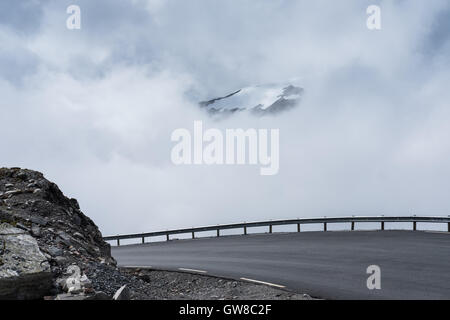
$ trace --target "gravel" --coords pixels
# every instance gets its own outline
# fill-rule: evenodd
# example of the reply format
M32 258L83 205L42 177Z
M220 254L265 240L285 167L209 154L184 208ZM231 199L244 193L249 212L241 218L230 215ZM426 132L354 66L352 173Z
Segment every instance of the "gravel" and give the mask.
M141 283L140 287L134 286L132 289L135 295L131 298L137 299L160 300L262 300L311 300L312 298L305 294L300 294L270 287L265 285L261 285L209 276L180 272L176 272L136 268L120 268L121 274L130 276Z

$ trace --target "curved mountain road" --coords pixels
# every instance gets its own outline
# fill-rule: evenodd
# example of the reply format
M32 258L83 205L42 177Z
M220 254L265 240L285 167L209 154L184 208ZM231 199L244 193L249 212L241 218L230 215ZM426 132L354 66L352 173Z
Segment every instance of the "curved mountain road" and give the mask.
M242 278L266 282L284 287L290 290L326 299L450 299L450 234L437 232L409 231L337 231L332 232L320 232L257 234L242 236L227 236L216 238L202 238L191 240L175 240L145 244L113 247L111 252L121 266L144 266L160 269L189 271L237 279ZM366 272L369 265L378 265L381 269L381 289L369 290L366 283L369 276Z

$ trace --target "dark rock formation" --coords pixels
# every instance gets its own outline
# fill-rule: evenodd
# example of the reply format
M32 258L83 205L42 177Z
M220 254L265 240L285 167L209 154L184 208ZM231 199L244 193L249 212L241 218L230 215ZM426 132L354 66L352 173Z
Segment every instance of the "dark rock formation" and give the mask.
M0 235L2 249L0 258L0 298L38 298L45 294L56 294L64 290L57 283L57 279L63 276L69 266L77 266L82 273L98 269L100 265L104 267L104 272L115 271L115 260L111 257L110 245L103 241L101 233L93 221L82 213L76 200L65 197L56 184L46 180L42 174L34 171L17 168L0 168L0 222L4 226L0 234L11 233L21 231L20 235ZM43 286L40 291L32 289L33 276L38 277L42 276L44 271L51 275L54 283L53 288ZM15 289L14 294L5 289L7 281L11 282L15 279L20 285L12 285ZM38 244L34 249L32 245L33 241ZM28 250L22 245L29 244ZM37 260L42 264L40 268L37 264ZM28 273L24 272L24 267L28 268ZM1 262L7 258L9 263ZM29 277L28 283L22 281ZM18 257L12 260L11 256Z

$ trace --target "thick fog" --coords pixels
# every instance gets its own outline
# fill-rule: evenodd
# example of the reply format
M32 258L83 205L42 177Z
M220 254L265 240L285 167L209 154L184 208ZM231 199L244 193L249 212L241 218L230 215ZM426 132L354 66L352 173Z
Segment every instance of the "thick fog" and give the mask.
M132 0L15 1L9 0L0 3L0 130L1 166L29 168L43 172L47 178L57 183L66 195L78 199L83 211L98 224L104 234L113 234L256 220L322 216L383 214L450 215L450 89L450 3L446 1L316 1ZM258 166L247 165L175 166L171 160L171 133L178 128L193 129L194 120L202 120L205 128L257 128L280 129L280 169L276 176L260 176ZM276 116L256 117L242 112L222 120L213 119L200 109L196 102L231 93L244 86L283 81L297 77L305 91L299 107ZM368 30L366 8L372 4L381 6L382 30ZM71 3L81 7L81 30L70 30L66 28L67 8Z

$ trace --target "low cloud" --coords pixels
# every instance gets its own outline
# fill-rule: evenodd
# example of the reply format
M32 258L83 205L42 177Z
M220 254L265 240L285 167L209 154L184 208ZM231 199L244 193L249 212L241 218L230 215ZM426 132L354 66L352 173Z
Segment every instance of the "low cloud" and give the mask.
M26 10L14 0L8 4L23 16L23 24L13 15L0 23L0 92L2 165L26 167L42 171L69 196L78 198L85 213L94 219L105 234L146 231L179 227L278 218L359 214L447 214L450 204L446 192L450 187L449 100L449 29L444 27L450 4L445 1L380 2L383 20L381 31L369 31L365 26L365 9L370 3L359 2L340 4L322 1L243 1L238 5L225 1L97 1L78 1L82 11L82 30L69 32L65 27L67 1L23 2L31 5ZM280 128L280 172L275 176L261 177L256 166L174 166L170 160L171 134L177 128L192 128L195 120L202 120L206 128ZM197 107L198 101L226 94L246 85L282 81L299 76L306 92L299 107L276 117L257 117L241 114L217 122Z

